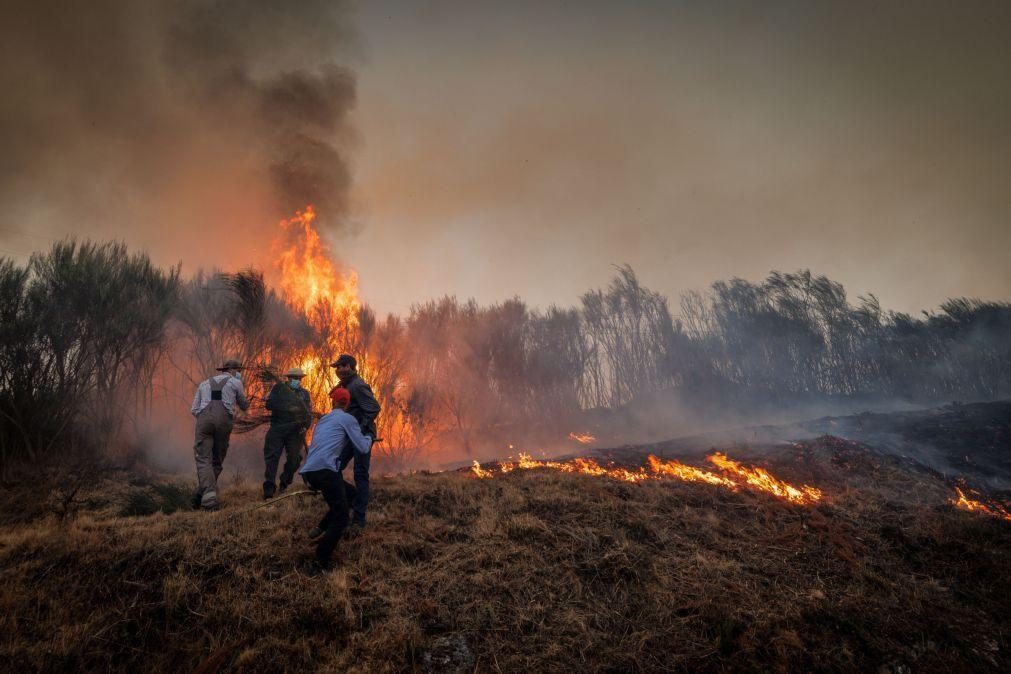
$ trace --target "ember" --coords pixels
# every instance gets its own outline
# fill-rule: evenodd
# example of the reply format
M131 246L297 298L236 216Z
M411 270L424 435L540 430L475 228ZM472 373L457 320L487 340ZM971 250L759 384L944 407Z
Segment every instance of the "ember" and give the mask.
M580 433L570 432L568 438L576 441L582 444L588 444L596 441L596 438L592 435L588 433L578 434Z

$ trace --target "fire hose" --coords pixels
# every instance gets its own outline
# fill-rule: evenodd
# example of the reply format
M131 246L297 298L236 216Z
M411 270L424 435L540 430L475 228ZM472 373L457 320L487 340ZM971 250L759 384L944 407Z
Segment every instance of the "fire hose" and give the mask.
M268 500L232 514L227 518L230 519L239 515L245 514L274 504L282 500L295 496L308 494L313 495L320 493L314 490L307 489L293 492Z

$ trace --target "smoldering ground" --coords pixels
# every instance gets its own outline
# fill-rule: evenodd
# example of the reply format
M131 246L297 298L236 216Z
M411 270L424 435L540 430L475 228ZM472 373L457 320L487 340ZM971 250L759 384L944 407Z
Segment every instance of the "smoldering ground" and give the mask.
M231 259L261 259L270 236L262 236L278 219L312 202L327 227L340 227L344 223L351 176L345 149L354 141L349 119L356 97L355 75L343 65L357 47L348 3L314 0L290 4L256 0L200 0L139 2L113 0L79 3L44 0L40 2L7 2L0 11L0 147L0 201L7 208L4 226L38 235L73 228L101 238L129 238L155 250L163 263L185 258L186 265L225 265Z

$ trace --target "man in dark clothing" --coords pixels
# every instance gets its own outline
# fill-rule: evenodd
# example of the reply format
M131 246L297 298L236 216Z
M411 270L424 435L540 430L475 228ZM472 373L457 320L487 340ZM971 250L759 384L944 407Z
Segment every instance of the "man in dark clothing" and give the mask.
M381 408L368 384L358 376L356 369L356 358L347 354L341 354L333 364L340 381L339 387L347 390L350 396L350 402L346 411L359 422L362 433L374 441L377 435L375 420ZM357 452L353 446L349 445L344 447L340 457L340 469L343 470L354 458L354 479L356 493L353 505L354 515L354 524L364 528L369 494L369 469L371 452Z
M264 448L265 471L263 486L263 499L273 498L276 490L275 479L282 450L286 453L285 465L280 478L280 491L283 492L291 483L301 461L303 449L305 445L305 435L311 423L312 415L310 392L301 387L301 380L306 374L296 367L285 372L286 382L279 382L273 386L264 405L271 413L270 427L265 437Z
M366 455L370 453L371 439L361 433L359 421L344 411L351 399L346 390L340 389L334 394L334 410L321 418L317 424L305 464L300 473L310 487L320 492L328 504L328 511L309 535L312 540L321 537L316 547L316 559L320 568L329 568L331 554L341 539L347 526L348 516L347 496L353 491L344 481L338 467L338 457L347 446L352 446L357 453Z

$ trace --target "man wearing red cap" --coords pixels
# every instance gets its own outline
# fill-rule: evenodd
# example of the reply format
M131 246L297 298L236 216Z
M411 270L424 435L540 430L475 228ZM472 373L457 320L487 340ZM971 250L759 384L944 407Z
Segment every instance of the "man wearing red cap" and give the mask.
M375 441L377 434L375 420L381 410L380 406L368 384L356 372L356 358L348 354L341 354L333 364L340 381L339 386L349 392L350 400L346 411L359 422L361 432ZM358 527L364 527L369 494L369 482L370 452L362 453L357 451L348 444L340 458L339 467L341 471L354 459L354 480L356 491L353 504L354 516L354 524Z
M338 466L339 458L346 448L351 447L355 453L369 455L373 439L362 434L358 421L345 411L352 399L347 389L339 388L330 394L335 408L317 422L305 463L299 472L310 487L321 492L328 505L328 511L310 534L311 538L321 537L316 547L316 559L321 569L329 568L331 554L343 535L348 523L348 504L344 481Z

